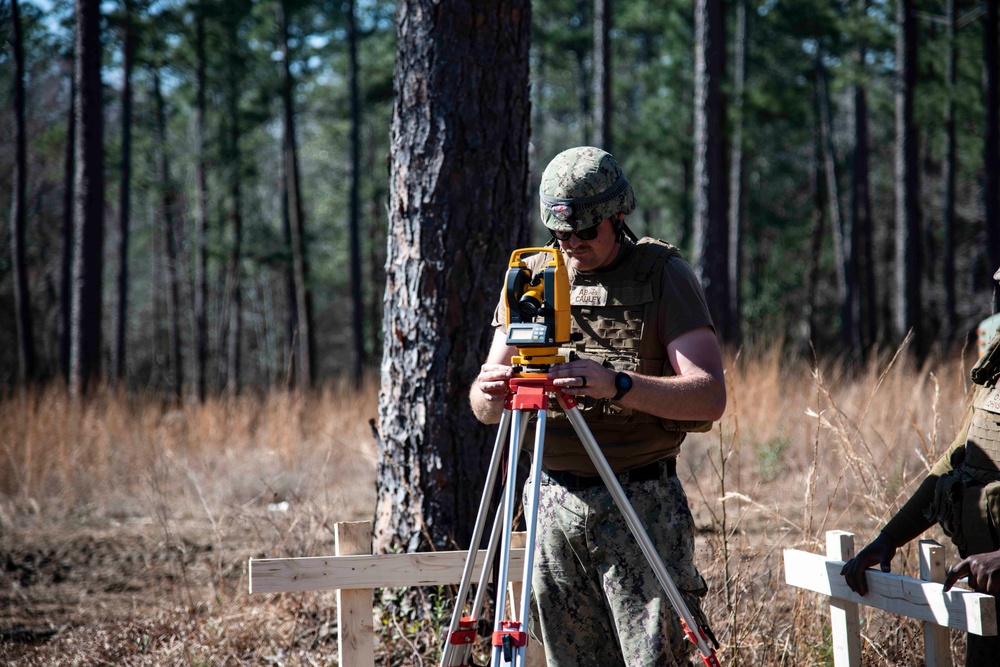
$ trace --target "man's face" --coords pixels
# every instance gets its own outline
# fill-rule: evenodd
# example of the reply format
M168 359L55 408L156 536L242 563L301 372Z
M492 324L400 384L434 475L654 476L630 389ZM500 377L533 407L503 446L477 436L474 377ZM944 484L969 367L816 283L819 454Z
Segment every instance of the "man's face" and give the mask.
M618 249L617 235L612 218L607 218L600 223L597 228L597 236L590 240L581 240L576 234L572 234L567 240L558 240L559 245L568 258L567 262L570 267L577 271L588 272L600 269L611 263L617 255Z

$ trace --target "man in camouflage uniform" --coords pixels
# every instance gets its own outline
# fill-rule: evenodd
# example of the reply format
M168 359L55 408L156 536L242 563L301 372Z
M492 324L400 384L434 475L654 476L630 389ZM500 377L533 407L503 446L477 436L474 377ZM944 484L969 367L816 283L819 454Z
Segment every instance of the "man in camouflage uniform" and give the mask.
M883 528L878 536L843 567L842 573L851 589L861 595L867 594L866 569L878 564L883 572L891 572L891 561L898 549L938 522L956 545L963 560L950 568L944 587L948 591L960 578L967 577L972 590L996 596L1000 591L1000 415L1000 331L998 331L971 372L975 389L971 406L959 434L945 453L936 461L928 475L911 497ZM1000 638L967 634L967 666L995 665L1000 655ZM1000 282L1000 268L993 277Z
M582 414L695 618L702 617L698 602L707 589L693 562L693 521L682 486L676 476L676 457L687 431L708 430L724 411L726 398L720 349L702 290L690 267L671 245L650 239L635 240L624 218L635 209L635 195L623 171L611 155L593 147L569 149L554 158L543 173L540 190L541 216L566 260L571 284L572 331L581 335L567 363L552 366L548 375L556 386L580 399ZM681 632L678 617L565 415L549 410L540 486L536 557L532 580L532 634L544 644L549 667L675 665L692 648ZM506 344L505 309L502 299L494 318L495 336L487 359L470 390L470 402L477 417L486 424L500 421L516 348Z

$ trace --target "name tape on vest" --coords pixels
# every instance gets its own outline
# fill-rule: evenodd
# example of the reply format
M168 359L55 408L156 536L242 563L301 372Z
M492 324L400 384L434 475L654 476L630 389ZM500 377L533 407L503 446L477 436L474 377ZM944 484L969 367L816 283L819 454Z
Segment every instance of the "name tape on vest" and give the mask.
M995 387L983 403L982 408L985 410L995 414L1000 414L1000 387Z
M570 306L603 306L607 305L608 295L607 289L603 286L574 286L571 291L570 302Z

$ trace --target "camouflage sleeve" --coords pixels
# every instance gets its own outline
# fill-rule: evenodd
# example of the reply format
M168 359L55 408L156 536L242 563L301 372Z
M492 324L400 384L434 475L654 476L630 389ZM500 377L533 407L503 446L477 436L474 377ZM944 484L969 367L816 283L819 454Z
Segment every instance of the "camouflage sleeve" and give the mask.
M954 469L955 461L963 455L972 414L971 405L962 426L953 442L941 457L932 465L931 470L911 497L889 521L882 530L891 538L896 546L901 546L916 538L935 523L924 515L933 502L938 479Z

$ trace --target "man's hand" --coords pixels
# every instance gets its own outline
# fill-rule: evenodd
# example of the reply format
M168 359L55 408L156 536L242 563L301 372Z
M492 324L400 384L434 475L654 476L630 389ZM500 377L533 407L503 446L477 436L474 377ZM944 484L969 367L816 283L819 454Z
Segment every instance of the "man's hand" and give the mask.
M897 547L885 533L880 533L878 537L865 547L853 558L846 562L841 572L851 590L863 596L869 591L865 575L865 571L876 564L880 564L882 572L891 572L891 561L895 554Z
M613 397L617 392L615 385L616 371L605 367L595 361L588 359L578 359L567 363L552 365L548 374L553 384L567 394L592 397L597 399Z
M509 365L486 363L481 366L481 370L475 381L475 385L482 394L485 401L490 402L503 402L509 390L508 384L513 372Z
M949 569L944 585L944 591L950 590L959 579L967 576L969 586L975 591L992 595L1000 595L1000 550L997 551L974 555L967 557Z

